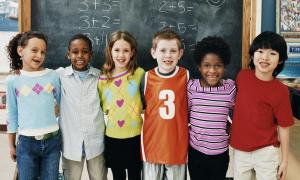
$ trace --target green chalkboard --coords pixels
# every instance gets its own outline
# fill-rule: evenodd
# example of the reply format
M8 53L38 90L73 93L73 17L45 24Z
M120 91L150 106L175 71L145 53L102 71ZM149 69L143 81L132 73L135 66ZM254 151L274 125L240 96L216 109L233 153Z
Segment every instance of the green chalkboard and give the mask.
M179 65L188 68L191 72L192 76L197 76L197 69L193 61L193 54L196 42L209 35L217 35L223 37L228 42L232 49L233 54L231 64L227 67L226 76L234 79L241 66L242 58L242 37L243 15L243 1L237 0L188 0L184 1L178 0L77 0L31 0L31 30L37 30L43 32L48 36L49 44L47 53L46 66L53 68L70 65L66 57L68 41L71 36L77 33L83 33L89 36L93 43L94 57L93 55L92 63L95 67L100 68L104 61L104 57L103 50L106 44L107 36L113 31L120 29L126 30L130 32L136 37L138 44L138 59L140 66L147 70L156 66L156 62L150 57L151 39L155 32L165 27L169 27L174 30L181 36L184 48L184 55Z

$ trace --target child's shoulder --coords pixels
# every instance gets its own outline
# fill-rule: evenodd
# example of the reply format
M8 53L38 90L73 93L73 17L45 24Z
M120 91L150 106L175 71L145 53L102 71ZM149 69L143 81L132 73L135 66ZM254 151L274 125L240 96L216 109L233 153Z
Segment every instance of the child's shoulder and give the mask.
M234 86L236 85L235 81L231 79L224 79L223 81L223 85Z
M14 82L17 77L18 76L20 75L8 75L5 80L6 85L7 84L11 84L10 83Z
M142 68L140 67L136 67L138 68L135 70L135 73L142 74L146 73L144 72L146 71Z
M100 70L92 66L90 66L89 71L89 73L97 77L101 76L100 75L101 70L100 72Z
M236 84L234 80L230 79L224 79L223 81L223 85L224 89L230 90L235 89L236 89Z
M45 75L50 76L52 76L54 78L59 78L59 73L56 71L52 69L45 69Z

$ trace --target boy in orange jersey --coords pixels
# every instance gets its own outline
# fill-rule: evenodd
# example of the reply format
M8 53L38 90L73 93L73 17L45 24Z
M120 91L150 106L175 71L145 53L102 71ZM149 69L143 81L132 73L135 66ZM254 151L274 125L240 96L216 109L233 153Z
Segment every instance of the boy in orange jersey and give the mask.
M186 168L188 143L188 123L187 92L186 88L189 77L189 71L176 65L184 53L181 47L180 37L174 32L168 29L157 32L154 36L152 43L151 54L153 58L157 60L157 67L146 72L144 84L144 96L145 106L144 123L142 131L142 155L144 163L143 168L143 180L160 180L164 179L183 180L186 178Z

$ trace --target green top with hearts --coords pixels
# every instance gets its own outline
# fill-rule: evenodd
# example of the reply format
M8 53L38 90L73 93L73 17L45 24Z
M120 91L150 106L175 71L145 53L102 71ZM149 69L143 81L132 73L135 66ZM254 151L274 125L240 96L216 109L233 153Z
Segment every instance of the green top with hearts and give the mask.
M140 135L141 131L142 123L142 119L141 115L142 109L142 104L140 90L140 86L141 80L145 72L142 68L137 68L132 76L127 71L113 76L113 80L109 81L108 82L106 76L100 76L98 84L98 89L102 108L104 113L107 115L106 120L106 135L113 138L117 138L121 139L128 138Z

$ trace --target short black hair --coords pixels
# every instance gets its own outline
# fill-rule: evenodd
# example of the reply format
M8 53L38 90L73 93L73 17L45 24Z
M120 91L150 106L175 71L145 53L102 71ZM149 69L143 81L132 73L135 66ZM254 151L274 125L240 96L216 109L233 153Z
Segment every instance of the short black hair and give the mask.
M220 59L224 65L225 66L229 64L231 59L231 50L229 46L223 38L216 36L210 36L203 38L201 41L197 42L196 47L194 54L194 59L197 65L200 65L203 60L204 56L210 53L216 54Z
M84 41L88 44L90 51L92 51L92 43L90 39L90 38L83 34L76 34L74 35L73 35L69 41L68 46L68 50L70 50L71 43L75 40L80 39Z
M272 75L275 77L283 70L285 61L288 59L287 52L287 46L286 42L283 37L278 34L274 32L268 31L264 31L255 38L252 43L249 49L249 53L250 59L249 68L251 69L255 69L255 67L253 61L253 57L256 50L261 49L272 49L278 52L279 54L279 63L275 69L274 70Z

